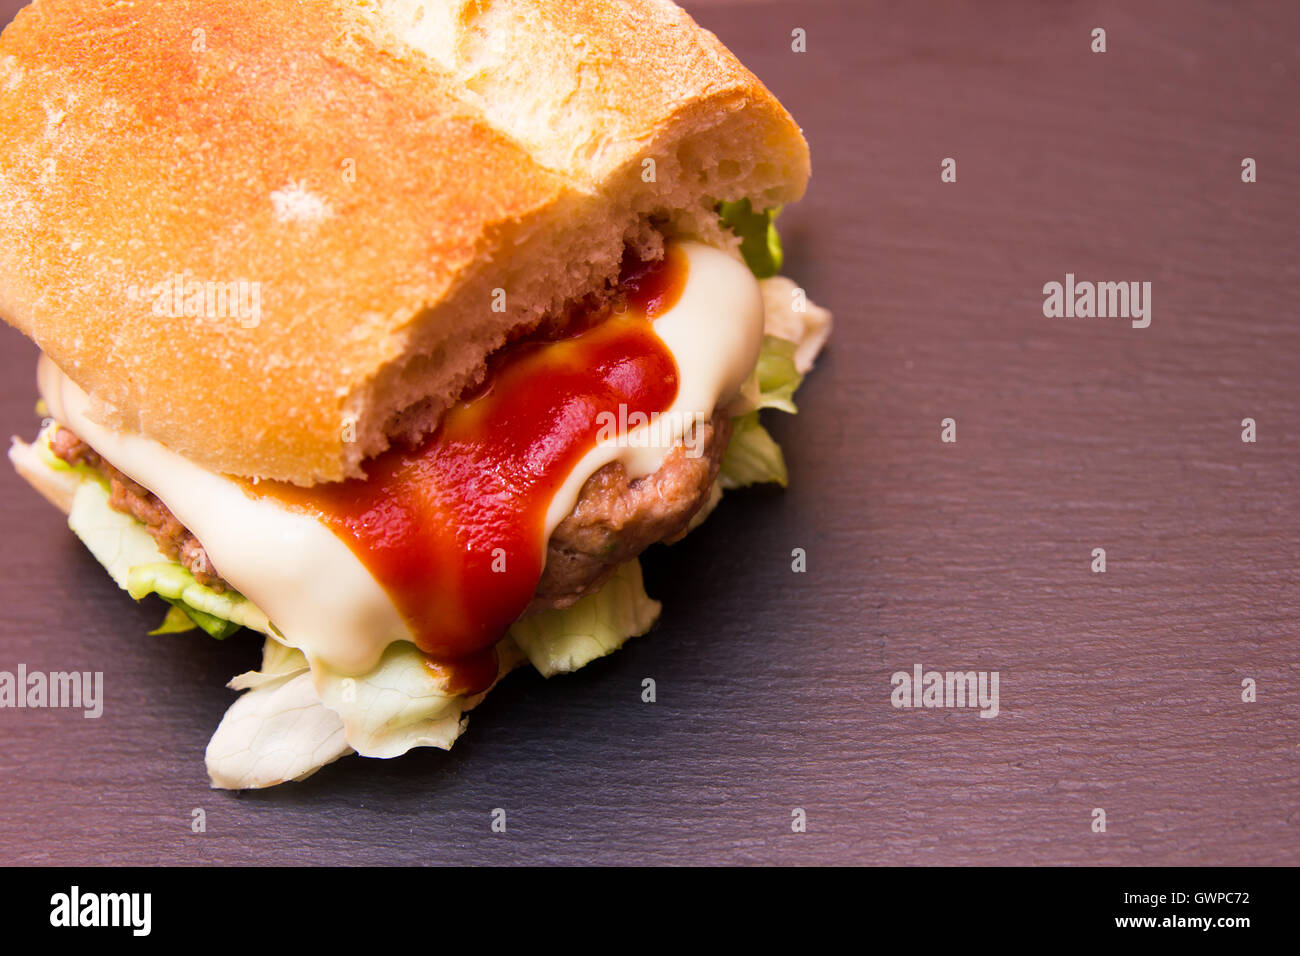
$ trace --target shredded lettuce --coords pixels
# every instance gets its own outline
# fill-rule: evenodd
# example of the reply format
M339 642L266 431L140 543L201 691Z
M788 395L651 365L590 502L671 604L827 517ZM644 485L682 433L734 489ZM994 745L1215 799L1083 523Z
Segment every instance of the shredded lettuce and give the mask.
M577 670L593 660L613 652L631 637L640 636L650 629L660 612L662 605L645 594L640 563L634 560L621 565L601 589L565 609L540 611L522 618L511 627L510 635L536 669L546 677Z
M783 260L782 246L774 221L779 211L779 207L761 212L754 211L750 200L746 198L732 202L720 202L718 209L721 221L742 239L740 250L746 263L754 274L761 279L774 276L780 271Z

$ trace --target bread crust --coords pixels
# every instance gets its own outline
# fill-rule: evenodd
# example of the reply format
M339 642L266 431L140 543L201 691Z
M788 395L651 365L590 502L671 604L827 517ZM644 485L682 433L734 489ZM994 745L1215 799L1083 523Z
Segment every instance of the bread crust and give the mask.
M782 106L716 40L670 3L527 0L440 3L244 0L223 2L40 0L20 13L0 41L0 315L26 333L93 398L104 423L140 432L217 471L310 484L360 474L363 459L383 449L393 414L422 399L436 417L481 371L484 357L516 330L615 272L625 236L653 214L678 231L702 230L712 201L753 194L775 204L799 197L807 175L806 144ZM660 181L642 182L646 157L659 160Z

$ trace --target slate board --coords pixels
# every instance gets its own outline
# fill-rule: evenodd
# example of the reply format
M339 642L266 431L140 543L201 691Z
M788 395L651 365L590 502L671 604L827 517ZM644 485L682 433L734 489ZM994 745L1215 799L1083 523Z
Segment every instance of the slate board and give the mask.
M492 695L452 753L422 752L389 762L347 758L302 784L240 796L208 790L202 749L232 697L223 682L258 660L258 641L146 636L162 607L134 604L116 589L48 507L7 469L0 477L0 668L103 670L108 701L99 721L60 711L0 711L0 863L1295 863L1300 857L1297 530L1300 400L1296 207L1300 204L1300 6L1284 3L846 3L689 3L792 110L812 144L815 174L808 198L782 216L791 274L837 315L832 346L800 394L801 415L771 424L788 452L791 489L734 494L689 541L647 559L649 587L667 606L655 632L574 676L550 681L518 673ZM891 707L891 674L915 666L1000 673L1000 715ZM1044 318L1042 286L1070 272L1082 279L1151 281L1153 322ZM0 422L7 433L33 434L33 347L7 328L0 332ZM508 833L490 833L489 813L506 808ZM940 183L942 158L957 159L957 183ZM1241 182L1242 157L1258 161L1258 183ZM1107 52L1090 53L1091 29L1107 29ZM657 680L657 703L640 702L642 678ZM957 443L940 442L940 421L956 419ZM206 810L207 833L190 833L192 809ZM1257 420L1258 442L1242 443L1242 418ZM793 28L807 30L807 53L790 51ZM794 547L807 549L807 573L791 572ZM791 832L793 808L807 811L807 833ZM1095 547L1106 548L1107 572L1089 570ZM1257 681L1258 702L1241 701L1243 678ZM1106 810L1107 832L1092 832L1095 807Z

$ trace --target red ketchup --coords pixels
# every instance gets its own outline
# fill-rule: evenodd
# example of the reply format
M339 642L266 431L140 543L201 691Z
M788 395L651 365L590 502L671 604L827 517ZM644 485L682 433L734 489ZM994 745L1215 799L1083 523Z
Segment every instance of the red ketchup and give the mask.
M628 252L620 281L627 310L590 315L572 324L566 337L544 341L529 338L508 346L490 362L488 380L446 413L438 429L416 449L392 449L369 461L365 478L305 488L265 481L248 487L251 494L270 495L319 518L349 545L401 611L432 672L447 675L452 691L473 694L488 688L497 676L496 644L529 604L541 577L546 553L545 520L550 502L575 465L596 445L601 412L664 412L676 398L679 374L673 356L654 331L652 320L676 304L689 269L684 254L670 246L663 261L643 264Z

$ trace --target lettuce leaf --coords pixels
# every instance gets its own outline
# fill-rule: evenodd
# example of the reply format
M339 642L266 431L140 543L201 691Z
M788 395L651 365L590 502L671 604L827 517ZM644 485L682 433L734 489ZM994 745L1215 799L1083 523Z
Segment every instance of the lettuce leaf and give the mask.
M792 397L804 378L795 366L796 343L770 334L765 336L755 374L755 394L748 403L749 410L732 419L732 435L720 463L717 486L724 491L761 483L775 483L785 487L788 483L788 474L782 450L760 422L759 411L764 408L773 408L793 414L798 412Z
M209 614L191 606L183 600L164 598L172 606L160 627L151 633L170 633L166 628L174 626L173 612L178 612L191 622L190 628L177 628L177 630L191 630L196 626L218 640L222 640L241 629L242 625L215 615Z
M793 396L803 379L796 366L794 359L796 348L796 343L771 335L765 335L763 344L756 370L760 395L758 408L776 408L792 415L798 412L793 400Z
M213 788L242 789L270 786L287 781L304 779L325 765L353 752L347 741L341 716L320 703L310 671L305 667L291 673L274 675L240 697L230 706L206 749L205 760Z
M546 677L577 670L593 660L614 652L630 638L645 634L657 619L662 605L645 594L640 563L634 560L620 566L600 590L583 598L567 609L541 611L526 616L511 626L510 635L536 669Z
M757 410L733 420L733 433L720 465L718 481L724 491L759 483L776 483L784 487L788 484L788 473L781 448L759 422Z
M448 693L443 672L425 666L427 658L413 643L398 640L385 650L378 665L371 672L355 677L336 673L323 666L313 667L312 674L318 697L322 704L340 716L348 745L362 756L385 758L397 756L413 748L430 746L448 750L466 727L461 713L466 709L467 697Z
M186 632L196 629L196 622L178 605L172 605L158 627L148 632L149 636Z
M779 235L774 224L779 207L761 212L755 212L749 198L736 201L719 203L718 210L722 222L742 239L740 250L744 260L756 277L761 279L774 276L780 271L783 260L783 251Z
M758 279L765 306L765 335L758 363L734 410L741 413L733 417L733 433L721 462L717 481L709 501L709 511L717 502L719 492L758 483L788 484L788 473L781 448L761 424L758 413L762 408L773 408L796 415L794 395L830 333L831 314L808 300L806 294L788 279L777 275L782 261L780 241L773 221L780 208L757 214L747 199L718 205L722 222L742 238L741 252L748 266ZM690 527L695 527L702 519L699 515Z
M830 312L808 299L806 292L784 275L760 280L759 285L764 302L765 316L765 330L768 334L795 343L793 358L796 369L801 374L809 371L828 338L833 326L833 318Z
M281 643L278 639L268 637L264 642L262 664L259 670L246 672L231 679L227 685L231 690L248 690L274 683L308 669L310 665L305 656L300 650Z
M127 592L138 601L150 593L154 593L183 610L196 625L215 638L222 639L246 625L265 633L269 632L269 624L262 613L244 597L233 591L217 592L197 582L190 571L178 563L164 559L163 561L131 566L127 576Z

